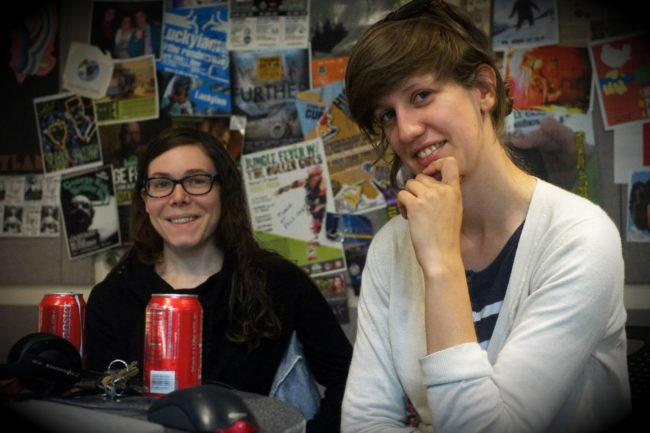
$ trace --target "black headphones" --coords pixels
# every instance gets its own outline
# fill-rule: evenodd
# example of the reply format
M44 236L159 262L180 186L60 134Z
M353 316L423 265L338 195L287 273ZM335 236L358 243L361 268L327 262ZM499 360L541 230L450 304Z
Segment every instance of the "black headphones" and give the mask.
M16 342L12 347L8 355L8 364L0 365L0 380L11 379L19 379L24 387L33 392L47 394L60 394L68 390L82 378L82 363L80 354L72 343L61 337L53 334L37 332L27 335Z

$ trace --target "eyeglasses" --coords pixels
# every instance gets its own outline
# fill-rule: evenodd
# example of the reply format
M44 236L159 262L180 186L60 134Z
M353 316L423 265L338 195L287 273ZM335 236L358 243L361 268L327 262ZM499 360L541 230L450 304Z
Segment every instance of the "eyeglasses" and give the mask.
M451 15L454 14L443 0L414 0L405 4L396 10L390 13L384 18L384 22L389 21L397 21L406 19L418 15L427 10L430 5L434 3L439 7Z
M171 195L177 184L181 184L182 188L189 194L194 196L208 194L211 190L213 185L218 179L218 175L206 174L193 174L180 179L174 179L166 177L155 177L149 178L144 181L144 191L149 197L156 198L161 198Z

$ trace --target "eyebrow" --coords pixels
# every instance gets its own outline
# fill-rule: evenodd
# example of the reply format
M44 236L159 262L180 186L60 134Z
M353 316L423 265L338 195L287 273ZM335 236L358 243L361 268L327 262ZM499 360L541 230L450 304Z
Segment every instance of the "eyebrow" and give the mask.
M212 173L217 171L215 170L204 169L198 168L194 168L185 171L181 178L184 177L196 174L214 174ZM166 172L153 172L155 173L151 173L148 177L166 177L173 178L173 177L170 173Z

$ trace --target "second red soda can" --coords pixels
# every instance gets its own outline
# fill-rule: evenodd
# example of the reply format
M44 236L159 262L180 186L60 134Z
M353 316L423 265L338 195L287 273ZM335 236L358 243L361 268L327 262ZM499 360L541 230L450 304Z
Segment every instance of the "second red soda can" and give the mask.
M203 311L197 295L177 294L153 294L146 308L145 328L144 369L143 385L145 394L149 396L161 396L178 389L201 384L202 338L202 321Z

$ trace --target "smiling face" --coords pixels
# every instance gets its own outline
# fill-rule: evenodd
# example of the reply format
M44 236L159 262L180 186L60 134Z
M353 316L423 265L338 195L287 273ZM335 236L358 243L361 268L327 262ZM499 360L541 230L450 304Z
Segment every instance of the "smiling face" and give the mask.
M488 97L476 88L468 89L452 82L438 82L432 73L414 75L381 98L374 112L375 116L393 150L404 164L415 174L419 173L432 162L442 157L452 156L457 159L461 172L470 170L480 159L479 150L485 142L489 119L484 110Z
M175 185L172 193L168 196L160 198L152 198L142 193L146 211L153 227L163 239L165 250L172 249L177 253L190 252L194 254L203 250L216 248L213 240L215 231L219 223L221 211L220 188L219 184L215 183L210 191L203 195L189 195L180 184ZM174 179L180 179L193 174L216 174L216 169L213 162L200 147L193 145L183 145L171 149L154 158L149 165L146 177L166 177Z

